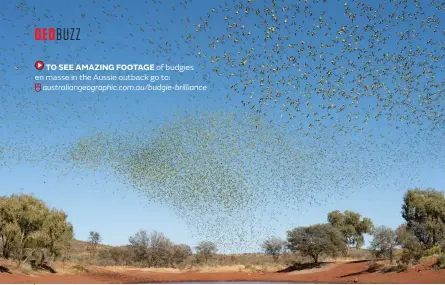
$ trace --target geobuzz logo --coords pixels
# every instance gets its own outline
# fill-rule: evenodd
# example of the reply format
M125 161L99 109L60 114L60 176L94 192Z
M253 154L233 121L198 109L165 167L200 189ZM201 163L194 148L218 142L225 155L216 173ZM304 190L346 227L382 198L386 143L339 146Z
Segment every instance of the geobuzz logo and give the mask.
M59 40L80 40L80 28L35 28L34 36L35 40L52 40L50 41Z

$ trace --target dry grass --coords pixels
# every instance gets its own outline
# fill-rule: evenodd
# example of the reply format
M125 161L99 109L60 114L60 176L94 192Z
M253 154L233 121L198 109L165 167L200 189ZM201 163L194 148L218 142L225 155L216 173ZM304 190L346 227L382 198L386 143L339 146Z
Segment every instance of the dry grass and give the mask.
M241 265L243 264L226 266L208 267L209 266L196 267L194 271L199 272L208 273L229 272L233 272L256 273L263 273L276 272L283 269L287 267L283 265L268 263L270 264L253 265L247 264L249 265Z
M72 240L71 242L71 246L73 250L73 254L86 254L86 249L88 245L88 242L84 241L76 240ZM114 246L99 244L97 249L99 250L101 250L99 249L110 248Z
M28 275L32 273L33 270L29 264L22 264L19 268L17 264L17 263L11 260L7 260L0 258L0 267L4 273L19 273Z
M294 275L312 273L316 273L330 270L341 265L343 263L341 262L338 262L334 263L330 263L324 264L319 267L310 268L306 269L293 271L289 272L289 274Z
M190 272L213 273L222 273L220 272L229 273L235 272L256 273L263 273L276 272L285 268L285 266L277 264L265 264L261 265L239 265L217 266L200 265L188 266L182 269L174 268L143 268L131 266L91 266L91 269L100 268L116 272L127 272L132 270L142 272L165 273L179 273Z
M143 272L165 273L179 273L183 272L182 270L175 268L143 268L131 266L93 266L90 268L95 268L99 267L110 271L119 272L127 272L130 270L135 270Z

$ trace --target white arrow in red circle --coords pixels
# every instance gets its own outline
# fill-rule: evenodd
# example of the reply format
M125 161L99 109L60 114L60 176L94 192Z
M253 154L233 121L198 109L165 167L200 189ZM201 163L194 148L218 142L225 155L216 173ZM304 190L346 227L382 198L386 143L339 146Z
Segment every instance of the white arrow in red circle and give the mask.
M36 61L35 66L36 69L38 70L42 70L44 68L44 64L43 61Z

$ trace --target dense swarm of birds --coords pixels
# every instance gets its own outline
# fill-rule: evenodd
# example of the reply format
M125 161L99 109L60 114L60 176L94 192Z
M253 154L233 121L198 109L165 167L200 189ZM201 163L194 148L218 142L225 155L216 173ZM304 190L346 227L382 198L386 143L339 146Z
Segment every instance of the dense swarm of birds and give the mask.
M4 166L15 159L65 168L63 172L73 172L72 166L109 172L154 202L166 204L202 237L241 248L261 237L280 219L279 215L307 204L322 205L335 197L345 197L364 186L377 184L395 172L403 174L397 182L417 182L413 175L425 162L444 168L445 143L445 73L444 69L445 47L445 2L432 0L353 0L189 1L141 1L134 5L109 0L105 2L92 1L89 5L75 4L72 10L82 12L70 21L60 21L64 13L12 1L0 10L0 23L17 27L17 21L26 21L25 36L32 37L33 28L49 22L67 26L82 25L82 41L28 44L19 34L13 45L0 47L0 71L6 79L0 83L0 98L3 109L0 113L0 129L14 133L24 132L29 142L19 141L13 136L1 141L0 160ZM136 60L173 64L194 64L196 72L177 73L172 80L179 83L204 82L210 87L208 93L184 95L188 111L166 119L154 127L148 114L154 110L152 93L141 98L135 94L78 94L71 96L35 97L34 91L19 78L32 70L35 59L20 51L19 45L50 55L38 59L55 63L78 62L108 63L110 57L134 55ZM67 138L58 136L56 129L73 131ZM110 26L118 27L119 37L110 37ZM40 124L34 129L29 122Z
M419 162L427 151L417 151L412 144L403 150L388 143L374 143L365 136L342 142L348 146L343 148L320 141L311 141L291 134L283 128L271 125L261 116L253 117L240 113L215 112L191 114L167 121L156 128L136 133L96 134L83 138L73 145L68 154L71 159L79 169L111 169L114 176L121 178L123 182L143 193L149 200L166 204L196 230L198 234L222 243L236 240L239 246L255 244L257 240L244 240L238 237L262 236L245 233L266 230L257 227L260 220L261 227L268 223L276 223L281 209L299 211L302 204L320 205L335 197L345 197L354 190L373 183L377 185L383 171L404 168L409 172L412 167L421 167ZM432 150L443 149L441 141L435 141L430 144ZM381 156L378 160L370 151ZM266 213L271 206L273 212ZM430 158L436 154L429 153ZM441 163L439 157L436 162Z
M197 26L196 35L189 40L190 44L207 36L210 49L196 54L207 59L215 73L225 78L232 91L228 96L244 95L242 104L255 112L266 114L278 106L282 114L291 120L296 119L300 128L314 128L318 131L328 127L334 127L341 131L346 130L344 122L349 122L351 129L361 130L373 120L401 121L408 124L426 124L430 127L444 129L444 94L445 24L440 21L445 12L444 1L407 1L403 0L385 1L271 1L228 1L212 10Z

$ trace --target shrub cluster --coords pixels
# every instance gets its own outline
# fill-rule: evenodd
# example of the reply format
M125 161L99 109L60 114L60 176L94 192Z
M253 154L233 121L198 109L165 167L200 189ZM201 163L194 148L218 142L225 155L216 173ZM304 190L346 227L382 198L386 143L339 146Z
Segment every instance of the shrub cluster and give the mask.
M70 249L70 243L73 238L73 227L67 220L67 215L62 211L55 209L51 209L42 201L30 195L0 196L0 238L1 254L3 258L16 260L18 266L26 262L39 265L49 263L53 260L69 253Z

